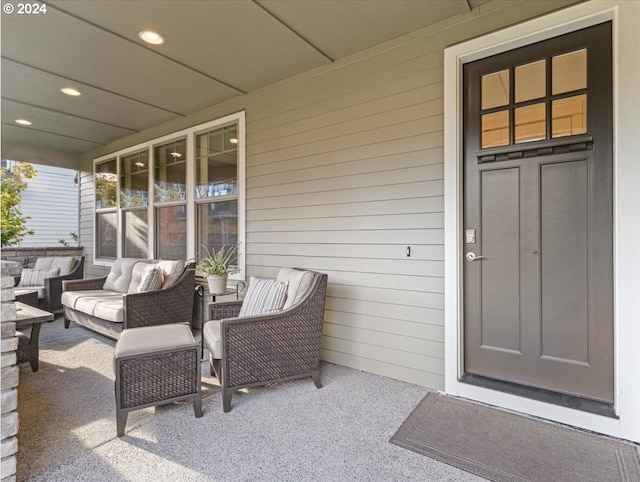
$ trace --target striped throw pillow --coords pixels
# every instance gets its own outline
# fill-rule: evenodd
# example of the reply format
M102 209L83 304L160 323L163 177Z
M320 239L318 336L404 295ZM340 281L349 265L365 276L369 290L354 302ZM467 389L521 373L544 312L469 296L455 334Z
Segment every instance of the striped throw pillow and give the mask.
M139 285L138 284L137 292L146 292L155 290L159 289L162 285L163 281L162 271L158 268L152 268L146 270L143 275Z
M249 316L253 315L273 313L281 310L286 300L287 287L287 283L281 282L274 279L266 279L251 277L248 290L242 304L239 316Z
M58 276L60 270L59 268L51 269L35 269L24 268L22 271L20 281L18 286L22 287L33 286L44 286L45 282L43 281L47 278Z

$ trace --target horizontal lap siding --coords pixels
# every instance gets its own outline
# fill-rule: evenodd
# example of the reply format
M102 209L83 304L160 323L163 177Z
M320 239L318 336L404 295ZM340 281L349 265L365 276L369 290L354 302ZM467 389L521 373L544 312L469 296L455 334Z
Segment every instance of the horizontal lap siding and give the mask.
M251 275L272 277L280 266L299 266L328 273L329 279L322 357L326 360L435 388L442 388L444 371L443 215L443 86L442 53L411 53L398 57L393 50L290 87L270 100L263 99L247 105L247 264ZM407 246L411 246L411 257L406 256Z

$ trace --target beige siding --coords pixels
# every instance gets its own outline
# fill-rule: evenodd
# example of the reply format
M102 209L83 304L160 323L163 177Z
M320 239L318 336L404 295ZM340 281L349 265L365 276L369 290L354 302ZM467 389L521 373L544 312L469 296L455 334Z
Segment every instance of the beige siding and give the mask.
M349 57L327 67L319 68L170 124L166 124L93 153L93 157L242 109L246 111L247 194L246 247L248 275L273 277L280 266L297 266L323 271L330 275L322 353L325 360L438 389L444 389L444 326L443 87L443 51L446 46L563 7L572 1L546 2L526 1L493 2L473 11ZM83 214L83 235L92 231L92 220ZM82 208L89 209L92 203L85 200Z

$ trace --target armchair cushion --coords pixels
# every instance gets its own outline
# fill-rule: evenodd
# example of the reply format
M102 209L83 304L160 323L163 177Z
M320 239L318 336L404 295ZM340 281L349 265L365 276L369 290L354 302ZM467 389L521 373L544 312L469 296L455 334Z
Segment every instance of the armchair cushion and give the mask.
M185 260L161 260L155 265L159 268L163 270L163 276L162 289L167 288L173 285L181 276L185 269Z
M210 352L212 358L217 359L221 359L222 353L222 343L221 324L221 320L212 320L204 324L202 338L206 341L206 345Z
M76 261L74 257L66 256L54 256L50 257L41 257L36 260L34 267L34 269L38 269L42 270L47 269L52 269L59 268L59 275L65 275L71 272L75 266Z
M286 309L300 302L309 289L314 277L313 273L309 271L293 269L293 268L284 267L279 270L276 280L283 282L288 283L287 296L283 309Z
M282 310L286 299L287 288L287 284L273 279L267 279L251 277L248 290L241 307L239 317L277 312Z
M49 269L35 269L23 268L20 280L18 287L39 287L44 285L44 279L54 277L59 275L60 270L59 268Z

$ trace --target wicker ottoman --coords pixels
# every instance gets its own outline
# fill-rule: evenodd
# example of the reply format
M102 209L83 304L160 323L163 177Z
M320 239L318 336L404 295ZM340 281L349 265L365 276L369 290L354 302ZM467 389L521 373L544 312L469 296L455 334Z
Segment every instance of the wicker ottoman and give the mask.
M201 384L200 343L195 341L188 324L169 324L127 329L122 332L116 344L114 358L117 436L123 436L125 429L128 413L133 410L184 400L192 400L196 418L201 416Z

